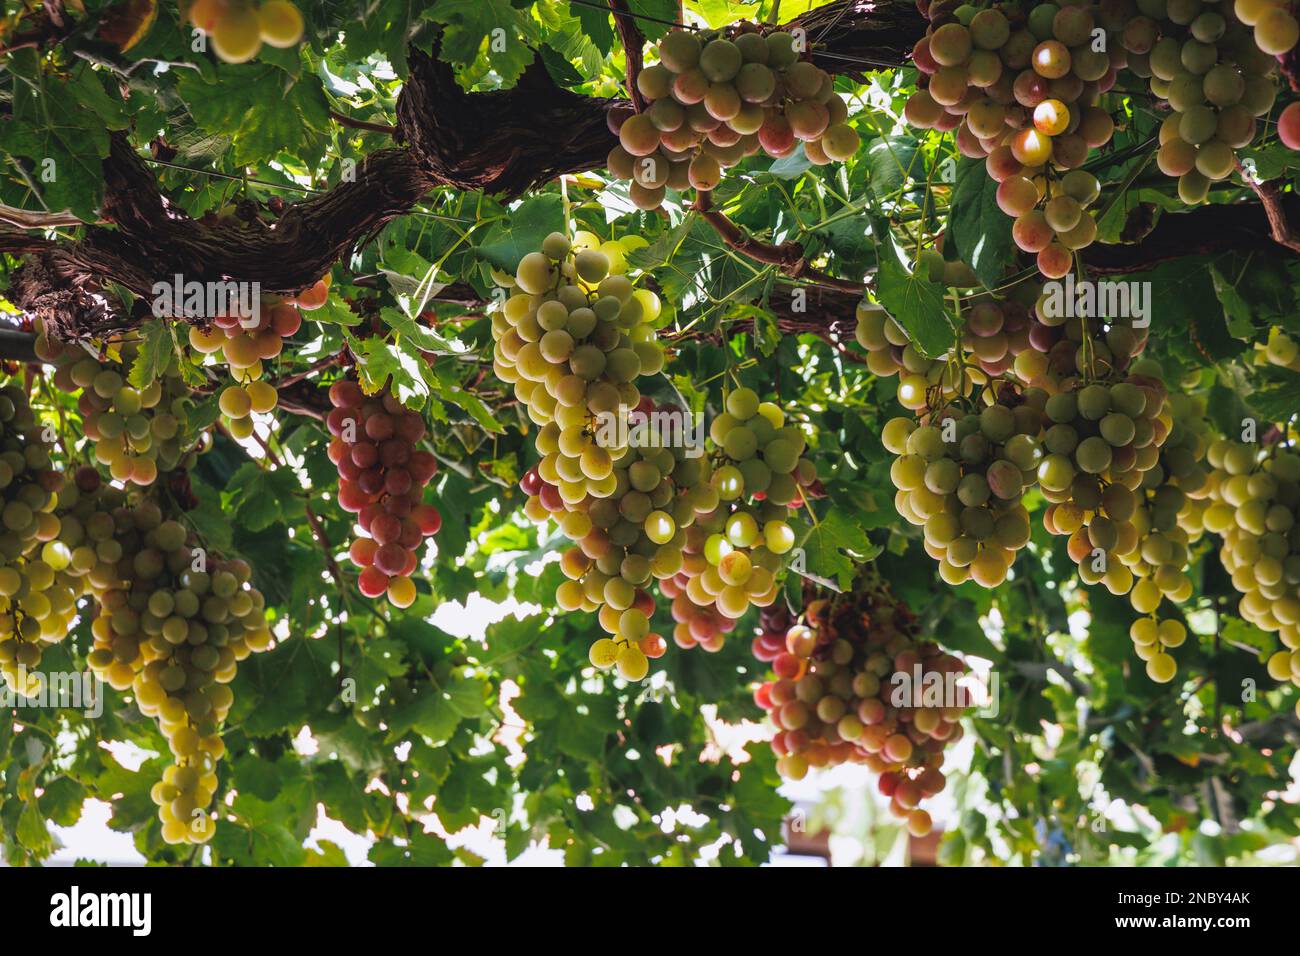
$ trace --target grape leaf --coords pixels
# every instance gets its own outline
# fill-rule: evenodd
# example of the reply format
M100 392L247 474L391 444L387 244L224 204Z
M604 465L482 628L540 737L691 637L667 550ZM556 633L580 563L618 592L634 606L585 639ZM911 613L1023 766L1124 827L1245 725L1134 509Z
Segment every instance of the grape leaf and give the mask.
M581 25L582 31L600 51L603 55L608 55L613 47L614 33L610 13L606 10L601 10L585 3L573 3L568 4L571 15L577 18Z
M500 77L503 86L508 87L514 84L533 60L533 52L527 42L537 36L532 19L505 0L437 0L423 13L426 17L445 25L438 54L444 61L462 70L476 62L482 50L491 69Z
M20 50L12 54L7 68L23 81L12 84L12 115L7 122L0 122L0 151L30 161L22 166L30 169L24 181L39 193L39 200L28 199L29 208L38 208L41 202L50 211L70 210L82 219L93 220L103 197L102 160L109 155L109 129L121 129L125 124L105 115L113 104L100 88L96 96L90 92L95 79L68 83L40 70L33 50Z
M810 525L800 519L794 519L790 522L796 533L797 547L802 550L804 568L799 572L805 576L831 585L842 591L850 589L856 572L856 563L862 563L875 557L883 549L870 541L862 529L843 518L839 512L832 510L815 525Z
M996 201L998 183L987 174L984 163L964 158L958 166L950 207L950 236L960 259L969 265L986 288L996 288L1015 259L1016 252L1011 233L1012 220L1002 212Z
M141 326L137 355L128 373L128 381L134 388L141 389L162 378L172 357L174 343L170 329L166 323L159 319L154 319Z
M323 156L331 124L329 106L320 79L312 73L295 80L273 65L255 62L246 64L223 64L218 69L216 82L207 82L192 71L182 71L178 79L178 89L196 122L210 134L221 134L230 137L234 150L233 161L241 166L272 158L283 152L293 152L311 165Z
M345 332L345 337L355 358L362 385L367 394L375 394L387 384L405 407L419 410L423 408L431 392L422 369L427 363L408 339L402 338L393 343L379 337L358 339Z
M873 230L881 239L877 280L877 290L880 303L904 329L913 343L926 357L935 358L943 354L953 343L954 330L946 310L943 284L918 276L908 269L901 250L893 239L886 224Z
M1264 420L1278 422L1287 421L1300 410L1300 374L1289 369L1276 366L1266 366L1260 370L1259 376L1262 382L1247 398L1250 407L1257 411Z
M478 248L480 255L496 267L513 275L525 254L539 249L543 240L551 232L564 232L564 213L562 198L554 193L535 196L525 201L509 213L506 219L493 225Z

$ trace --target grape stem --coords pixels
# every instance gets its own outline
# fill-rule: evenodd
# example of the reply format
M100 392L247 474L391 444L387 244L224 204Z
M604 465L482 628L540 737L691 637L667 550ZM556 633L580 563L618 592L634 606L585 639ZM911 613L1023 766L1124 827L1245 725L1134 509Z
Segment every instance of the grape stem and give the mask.
M808 283L859 295L865 291L865 283L830 276L811 267L804 255L802 244L794 241L772 244L755 238L719 210L713 208L710 191L698 191L696 200L692 207L711 225L726 245L753 260L777 266L787 277L804 279Z
M645 111L647 104L637 85L637 79L643 67L643 57L644 37L628 5L627 0L608 0L608 4L614 15L615 26L623 46L626 66L626 87L636 112L641 113Z
M1282 194L1276 180L1265 182L1258 182L1243 172L1242 177L1259 198L1267 218L1272 239L1277 243L1294 252L1300 252L1300 234L1291 225L1283 205ZM1238 170L1243 171L1239 160L1236 165Z

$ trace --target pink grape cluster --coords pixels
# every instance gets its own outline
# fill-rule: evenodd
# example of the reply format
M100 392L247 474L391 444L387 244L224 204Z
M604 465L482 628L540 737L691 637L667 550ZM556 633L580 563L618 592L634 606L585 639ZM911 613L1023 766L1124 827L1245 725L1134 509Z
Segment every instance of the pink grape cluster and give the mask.
M333 408L325 421L332 437L327 454L339 470L339 505L357 516L357 524L364 534L353 541L348 553L360 572L357 586L366 597L374 598L386 593L390 603L399 608L409 607L416 598L416 587L409 577L419 563L419 550L425 538L435 535L443 522L436 506L423 502L424 490L439 468L433 454L415 447L425 434L425 423L419 414L404 408L390 391L367 397L356 381L340 379L328 391Z

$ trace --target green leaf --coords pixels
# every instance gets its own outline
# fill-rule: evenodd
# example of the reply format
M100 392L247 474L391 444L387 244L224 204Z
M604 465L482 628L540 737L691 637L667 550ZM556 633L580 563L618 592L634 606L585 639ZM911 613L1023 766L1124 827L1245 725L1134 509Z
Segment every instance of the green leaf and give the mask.
M542 242L549 233L565 231L562 198L552 192L527 199L507 215L506 219L492 226L478 249L479 254L493 265L513 275L524 255L540 248Z
M643 15L636 22L641 32L648 41L656 41L671 29L670 24L680 22L678 3L673 0L629 0L628 6L631 12Z
M194 71L181 71L177 81L178 91L197 123L207 131L228 136L233 144L233 162L244 165L273 158L285 152L293 153L310 162L322 157L332 125L328 103L320 79L313 73L294 79L272 64L254 62L245 64L223 64L218 67L216 82L207 82Z
M883 226L875 231L881 237L877 291L880 303L904 329L913 343L927 358L938 358L954 344L954 331L946 307L945 290L942 284L922 277L910 271L903 252L895 242L887 227Z
M465 354L469 350L467 346L457 340L448 340L427 326L418 323L403 311L389 307L380 310L380 317L386 325L420 351L431 352L442 355L456 355Z
M987 289L999 286L1009 267L1014 264L1016 252L1011 233L1012 220L1003 213L996 201L998 183L988 175L983 162L963 158L958 167L950 205L949 232L958 256L969 265Z
M102 161L109 155L109 128L122 128L121 124L108 125L103 114L110 104L101 90L93 94L91 85L101 81L80 71L80 81L70 82L40 68L35 50L25 49L10 53L7 68L19 80L12 83L11 117L0 123L0 151L27 161L21 164L28 171L25 182L38 192L38 197L26 196L25 208L55 211L69 210L84 220L94 220L103 195Z
M876 137L868 141L859 155L864 157L869 173L869 185L874 196L878 199L885 199L899 192L913 175L918 163L918 158L923 158L917 139L906 135Z
M32 799L25 802L19 816L16 833L18 841L38 858L46 856L53 850L53 840L36 800Z
M437 0L424 12L425 16L445 25L439 49L440 59L463 70L476 62L482 54L491 70L500 77L504 87L513 85L533 59L533 52L527 42L537 37L532 20L506 0Z
M283 521L303 513L305 507L298 496L302 485L289 468L261 468L250 462L242 466L232 478L226 489L234 494L232 500L234 518L250 531L260 531L279 521Z
M377 337L358 339L345 335L355 359L363 388L368 394L374 394L389 384L393 392L406 407L418 410L424 407L431 393L423 372L427 363L407 338L393 342Z
M839 590L845 591L851 588L857 565L874 558L882 549L871 542L862 529L843 518L838 511L831 511L815 525L810 525L800 519L792 519L790 523L796 532L797 547L803 550L804 569L799 572L815 580L832 581Z
M608 56L613 47L614 33L611 14L606 10L598 9L587 3L575 3L568 3L570 14L579 20L583 32L600 51L604 55Z
M1287 368L1275 366L1266 366L1260 370L1259 375L1262 382L1248 397L1249 405L1267 420L1277 422L1287 421L1300 411L1300 374Z
M154 319L141 326L137 355L128 374L128 381L134 388L141 389L162 378L173 355L174 343L170 329L166 323L159 319Z

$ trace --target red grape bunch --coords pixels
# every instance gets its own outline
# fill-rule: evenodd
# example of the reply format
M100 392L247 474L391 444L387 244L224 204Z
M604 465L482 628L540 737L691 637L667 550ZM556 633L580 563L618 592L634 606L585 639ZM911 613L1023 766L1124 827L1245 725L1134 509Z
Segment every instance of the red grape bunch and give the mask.
M410 576L419 564L419 552L425 539L436 534L442 525L438 508L424 501L424 490L439 469L433 453L416 447L426 432L423 416L404 407L387 388L369 397L355 380L341 379L332 384L328 393L333 406L325 422L332 437L327 451L340 476L338 499L341 508L358 516L356 523L361 532L348 549L352 560L360 570L358 586L364 596L374 598L386 594L390 603L399 608L409 607L416 598L416 587Z
M781 776L799 780L811 769L858 762L879 774L879 790L890 799L890 809L917 837L927 834L933 825L929 813L918 805L943 790L947 782L942 769L945 748L963 736L958 717L973 702L968 691L956 682L967 671L963 661L920 638L914 614L874 574L850 594L809 602L802 620L781 633L782 612L761 619L763 634L754 646L760 660L771 660L773 677L756 687L755 698L777 730L771 742ZM922 693L928 685L934 696Z
M729 38L717 32L696 32L680 29L669 32L658 44L659 61L640 71L636 85L649 104L644 112L625 117L618 129L620 143L608 154L608 169L617 178L630 181L631 200L641 209L659 208L668 189L710 191L719 184L724 170L761 150L773 158L789 155L801 141L809 161L819 165L848 159L859 149L859 136L846 122L848 113L828 74L801 55L795 35L787 32L740 32Z
M1015 219L1012 236L1023 251L1036 253L1039 270L1049 278L1061 278L1071 270L1074 252L1093 243L1097 226L1088 208L1100 191L1096 178L1080 169L1092 149L1105 145L1114 133L1113 118L1098 105L1101 95L1114 85L1117 68L1124 66L1123 50L1096 42L1096 31L1113 32L1103 4L1034 4L1025 15L1015 8L934 3L929 6L930 28L913 50L913 60L925 83L907 102L904 116L915 128L957 130L958 149L967 157L984 159L990 176L999 182L997 197L1000 208Z

